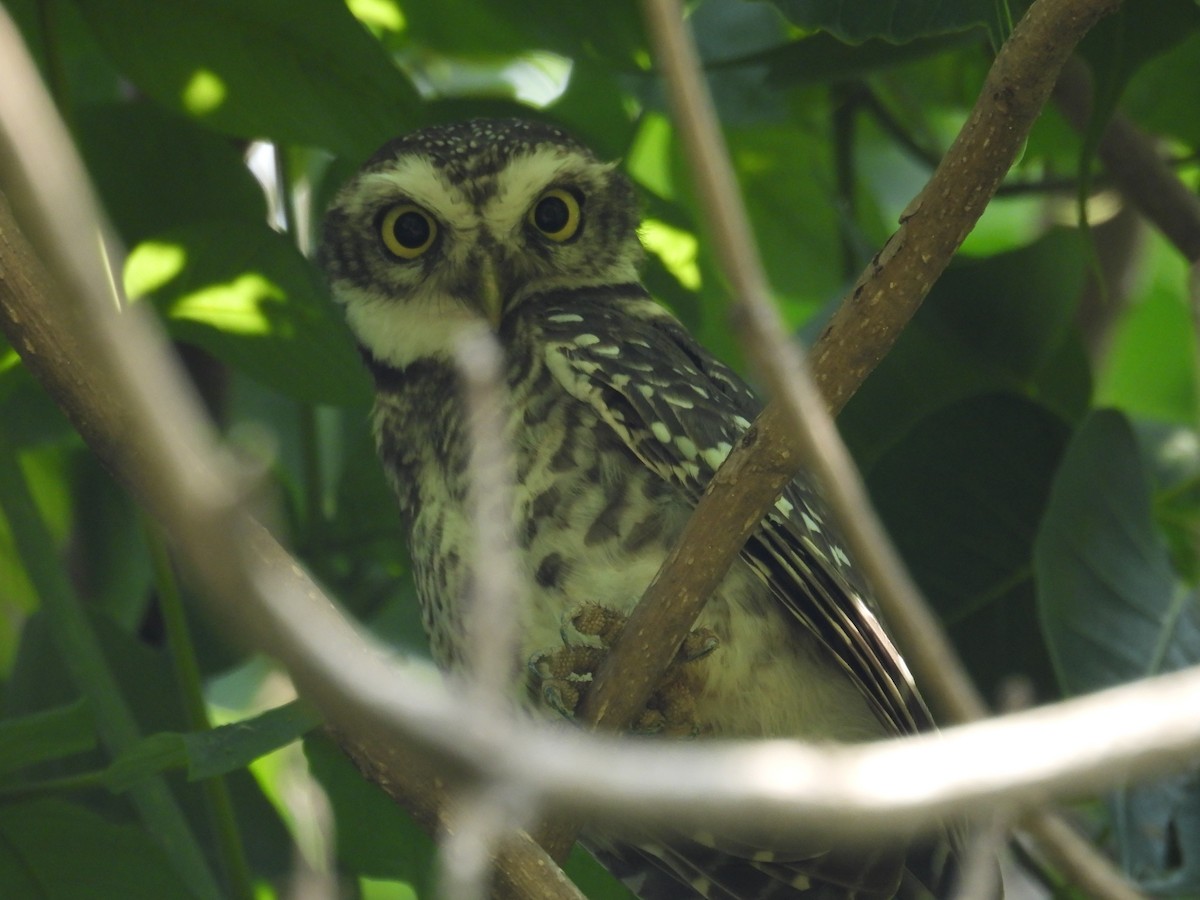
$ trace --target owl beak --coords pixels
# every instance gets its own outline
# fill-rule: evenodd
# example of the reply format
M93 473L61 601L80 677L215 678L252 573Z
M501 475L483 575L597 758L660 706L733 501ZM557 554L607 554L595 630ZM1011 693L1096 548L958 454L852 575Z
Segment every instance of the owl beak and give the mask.
M504 299L497 275L495 263L490 257L485 257L480 269L480 281L479 288L482 311L487 318L493 330L498 331L503 310Z

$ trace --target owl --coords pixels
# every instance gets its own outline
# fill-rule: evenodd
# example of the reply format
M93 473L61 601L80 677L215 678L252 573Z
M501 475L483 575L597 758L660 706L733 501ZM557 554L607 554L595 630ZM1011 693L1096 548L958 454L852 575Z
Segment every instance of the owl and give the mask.
M742 378L707 352L640 282L639 206L633 185L618 169L558 127L526 120L480 120L424 128L385 144L340 191L325 218L318 256L375 384L374 427L378 453L402 513L423 622L436 661L450 671L465 665L464 618L473 579L488 577L473 570L464 412L453 361L457 337L465 327L490 327L505 353L506 433L516 463L513 525L522 576L519 665L546 659L547 649L562 645L564 624L585 607L618 619L634 608L710 479L761 407ZM932 724L902 659L884 632L816 486L802 475L790 484L705 607L697 624L704 648L689 665L687 709L695 733L705 737L793 737L819 741L861 741L925 730ZM842 847L807 835L765 835L760 847L733 846L696 833L639 838L587 835L595 854L642 898L874 898L941 895L948 870L945 844ZM564 710L563 694L533 687L530 704Z

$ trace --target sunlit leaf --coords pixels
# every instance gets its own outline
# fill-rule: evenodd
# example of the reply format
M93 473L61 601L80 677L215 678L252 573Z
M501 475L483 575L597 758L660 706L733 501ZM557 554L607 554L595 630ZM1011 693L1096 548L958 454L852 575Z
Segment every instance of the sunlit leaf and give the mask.
M307 707L297 701L267 711L256 716L220 726L206 731L182 733L162 732L148 736L118 758L105 772L105 783L113 791L124 791L140 779L174 769L185 769L190 781L225 775L245 767L257 759L293 742L319 724L319 718Z
M287 239L263 225L241 222L204 222L157 236L133 249L125 268L126 289L132 297L152 295L174 337L200 346L219 359L291 397L312 402L347 403L361 398L367 385L347 332L315 271Z
M1099 402L1119 407L1133 414L1193 426L1200 422L1200 364L1187 297L1187 266L1177 253L1160 240L1151 242L1147 284L1134 298L1112 330L1112 345L1100 375L1097 391Z
M308 3L301 13L287 0L186 0L165 4L151 0L78 0L93 30L110 57L140 88L161 103L189 115L211 127L246 138L265 138L330 148L361 159L398 130L398 124L412 116L416 93L379 45L341 3Z

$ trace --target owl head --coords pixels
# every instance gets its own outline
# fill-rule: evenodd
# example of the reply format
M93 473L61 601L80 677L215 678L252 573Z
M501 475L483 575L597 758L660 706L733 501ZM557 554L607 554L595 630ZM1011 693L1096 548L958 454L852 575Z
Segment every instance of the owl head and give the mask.
M533 121L477 119L458 124L427 127L389 142L340 190L325 218L318 257L361 349L377 363L401 369L419 360L450 356L458 332L464 325L483 322L498 331L523 305L560 290L637 282L642 251L637 235L638 216L634 188L613 164L599 161L589 149L558 128Z

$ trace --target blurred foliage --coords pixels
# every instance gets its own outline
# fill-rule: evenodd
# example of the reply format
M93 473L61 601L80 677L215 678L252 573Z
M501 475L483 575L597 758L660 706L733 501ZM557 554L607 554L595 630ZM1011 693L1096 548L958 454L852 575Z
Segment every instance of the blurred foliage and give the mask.
M539 0L290 0L2 0L19 25L129 252L124 284L158 309L214 416L239 450L269 465L281 511L274 526L339 600L390 643L424 652L399 524L368 437L369 385L308 255L320 212L339 183L388 136L427 124L477 115L543 117L562 124L623 165L643 191L648 284L718 355L743 363L634 0L592 7ZM1105 240L1125 215L1092 151L1105 115L1118 108L1156 136L1190 186L1200 181L1200 6L1190 0L1161 0L1152 16L1131 8L1101 25L1082 48L1095 70L1101 116L1082 138L1047 108L1004 188L894 350L846 408L840 422L888 528L989 698L1020 678L1044 701L1200 661L1196 588L1200 580L1200 408L1195 327L1187 306L1185 260L1145 225L1124 245ZM319 783L337 822L336 866L353 897L428 897L432 843L318 734L307 717L284 705L279 675L219 637L184 591L184 624L173 619L175 584L153 565L154 535L9 350L0 345L0 463L32 499L34 526L9 493L0 500L0 896L13 897L276 896L297 851L318 862L322 849L296 785ZM974 104L994 50L1024 9L1021 1L701 0L690 15L760 245L785 320L809 341L924 181ZM1116 859L1146 888L1167 896L1200 895L1200 785L1183 776L1114 793L1091 821ZM63 619L50 600L47 564L69 572L68 594L143 737L117 754L73 664L64 666ZM218 892L187 880L131 798L131 785L159 778L169 785ZM627 896L594 862L578 852L568 868L595 899ZM215 717L239 726L206 733L184 713L186 697L203 689ZM181 637L197 654L202 685L171 659ZM1093 190L1088 231L1079 229L1079 178ZM226 783L229 817L205 785ZM47 535L34 547L18 529Z

